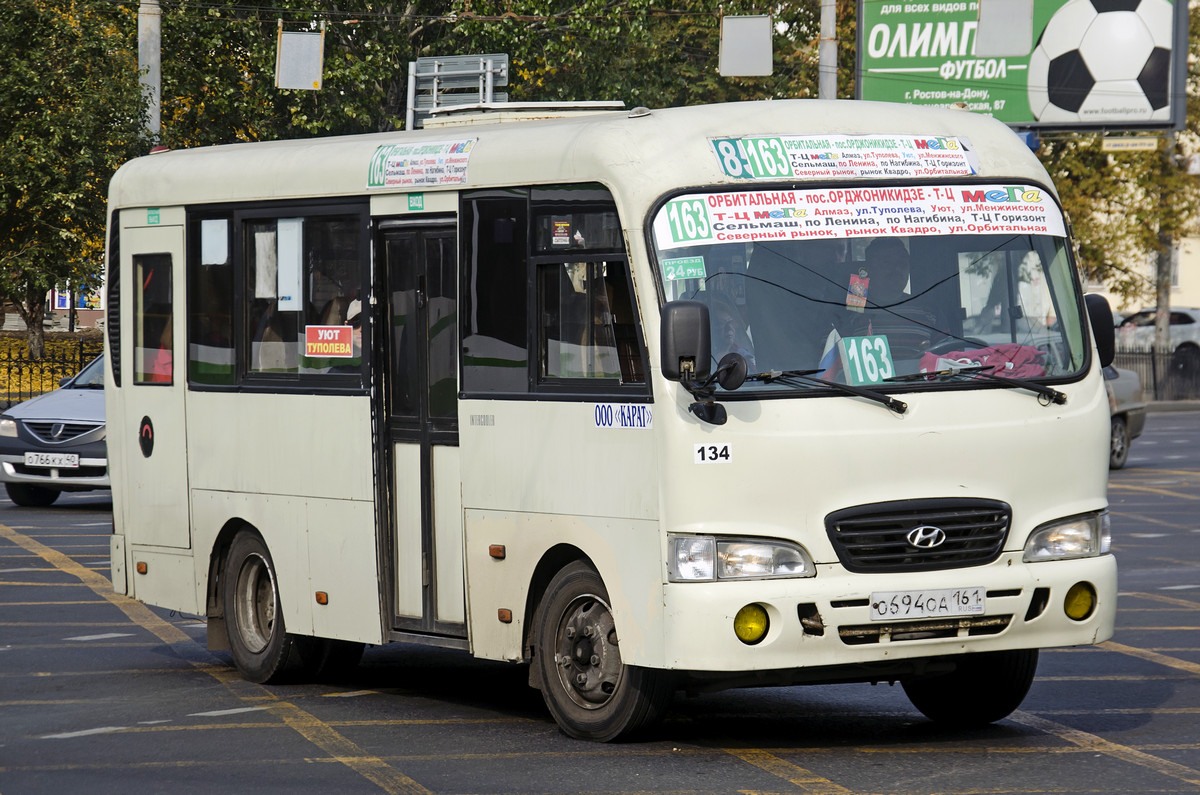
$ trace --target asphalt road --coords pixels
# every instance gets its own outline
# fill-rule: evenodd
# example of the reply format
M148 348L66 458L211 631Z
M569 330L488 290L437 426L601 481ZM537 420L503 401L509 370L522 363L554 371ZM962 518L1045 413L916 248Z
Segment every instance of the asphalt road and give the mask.
M358 671L343 682L261 687L238 679L225 655L205 651L201 620L151 609L111 593L107 582L110 503L104 494L66 495L53 509L26 510L0 500L0 795L31 793L387 792L392 793L980 793L1200 792L1200 412L1151 414L1144 437L1134 441L1129 465L1110 479L1115 548L1121 569L1118 628L1114 639L1098 647L1043 652L1035 685L1018 713L992 727L967 733L938 730L913 710L899 687L861 685L743 690L676 700L670 718L648 741L604 746L573 741L558 732L521 668L473 660L462 653L401 645L368 650Z

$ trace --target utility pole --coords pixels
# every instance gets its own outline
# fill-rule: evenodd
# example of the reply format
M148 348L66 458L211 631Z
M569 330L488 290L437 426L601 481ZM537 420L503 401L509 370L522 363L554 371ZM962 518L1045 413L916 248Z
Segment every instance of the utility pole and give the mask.
M149 103L147 121L147 131L156 143L159 139L161 123L160 103L161 93L161 11L158 0L140 0L138 11L138 52L139 82Z
M836 0L820 0L820 24L818 78L818 98L823 99L835 99L837 92Z
M1155 257L1156 266L1155 271L1156 305L1154 350L1156 354L1171 352L1169 323L1170 317L1170 297L1173 273L1173 259L1174 239L1173 235L1162 230L1162 223L1160 219L1160 229L1158 233L1158 250ZM1175 135L1172 131L1167 133L1161 153L1164 173L1168 173L1177 166L1174 161ZM1164 197L1160 195L1161 214L1165 216L1168 203Z

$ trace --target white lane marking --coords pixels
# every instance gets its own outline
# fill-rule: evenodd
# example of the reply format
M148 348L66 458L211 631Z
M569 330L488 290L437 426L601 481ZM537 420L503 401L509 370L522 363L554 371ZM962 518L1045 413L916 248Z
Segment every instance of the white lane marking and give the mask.
M1166 537L1169 534L1163 533L1132 533L1128 536L1135 538L1141 538L1146 539Z
M266 707L242 707L223 710L210 711L193 713L188 714L189 717L213 717L230 715L264 710Z
M64 638L67 641L87 641L111 639L126 637L132 637L134 633L105 633L95 635L79 636Z
M23 572L46 571L52 571L55 569L49 568L27 567L20 568L0 569L0 573L16 573Z
M49 735L45 735L40 739L67 739L92 735L110 733L126 730L127 727L117 726L109 726L86 730Z
M1184 585L1162 586L1158 589L1163 590L1188 590L1193 589L1200 588L1200 585L1192 584L1186 584Z

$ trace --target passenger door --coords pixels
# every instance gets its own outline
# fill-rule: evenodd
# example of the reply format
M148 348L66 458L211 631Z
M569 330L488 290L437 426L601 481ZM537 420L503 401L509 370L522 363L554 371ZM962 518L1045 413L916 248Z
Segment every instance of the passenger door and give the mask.
M185 336L183 312L184 244L182 210L122 210L120 231L122 282L127 285L121 322L130 324L131 333L122 333L123 387L119 393L124 407L116 407L126 423L108 431L125 434L121 444L109 446L123 452L122 461L109 463L124 467L128 503L120 509L137 513L137 544L181 548L191 547L185 424L186 361L182 353Z
M384 343L386 381L383 392L386 426L382 438L387 490L394 630L462 638L466 637L462 515L457 418L458 381L456 224L453 216L381 223L376 249L387 297Z

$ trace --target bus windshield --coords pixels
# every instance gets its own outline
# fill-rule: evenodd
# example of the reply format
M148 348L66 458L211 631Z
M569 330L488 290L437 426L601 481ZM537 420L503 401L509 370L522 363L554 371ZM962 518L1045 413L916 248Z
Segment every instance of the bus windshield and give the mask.
M754 375L781 371L852 384L886 384L889 380L934 381L934 374L970 368L1013 379L1062 378L1083 374L1088 340L1070 260L1063 217L1052 197L1041 187L971 184L864 189L764 190L688 194L667 200L653 219L653 238L664 299L692 299L708 305L714 366L726 353L741 353L752 377L744 388L768 389L772 378L753 379Z

